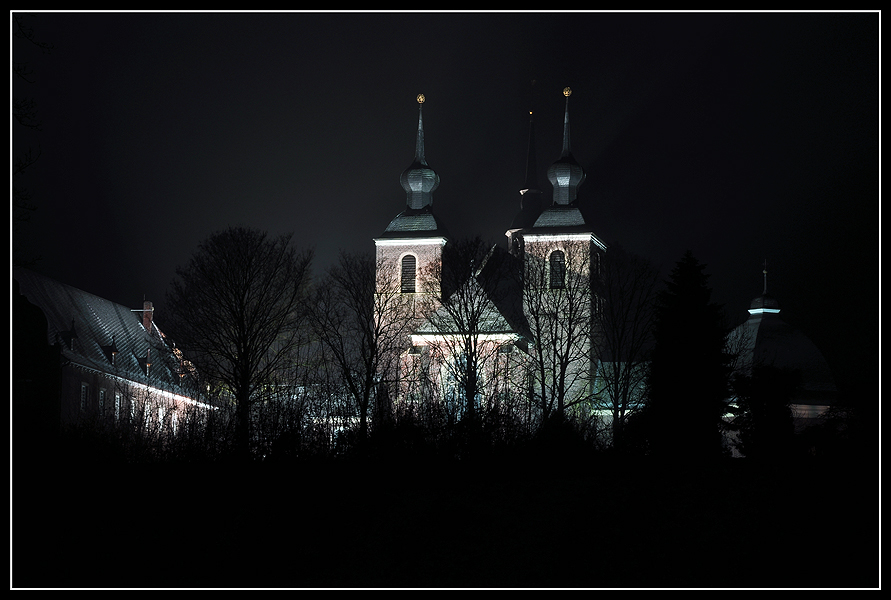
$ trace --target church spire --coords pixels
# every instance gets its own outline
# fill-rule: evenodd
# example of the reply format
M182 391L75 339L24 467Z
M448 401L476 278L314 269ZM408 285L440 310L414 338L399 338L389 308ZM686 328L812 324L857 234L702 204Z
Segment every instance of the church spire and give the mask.
M534 129L533 111L529 110L529 128L528 145L524 186L520 191L521 196L531 193L537 194L541 193L538 182L536 152L535 148Z
M415 162L426 166L427 164L425 159L424 144L423 118L422 111L423 104L425 100L424 94L420 94L416 97L419 104L419 119L417 135L416 139Z
M767 259L765 259L764 262L764 267L763 272L764 280L763 295L767 295Z
M564 118L563 145L561 156L563 158L571 156L570 139L569 110L568 105L569 101L569 97L571 94L571 89L567 87L563 91L565 98L566 96Z
M569 97L573 91L567 86L563 91L566 100L564 118L563 149L560 157L548 170L548 178L554 189L553 203L559 205L568 205L575 202L577 198L577 189L584 182L586 175L583 168L576 161L572 155L570 144L569 109Z
M750 314L775 313L780 313L779 302L767 292L767 259L765 259L763 265L763 290L762 295L752 300L749 311Z
M432 205L432 193L438 186L440 181L437 173L426 164L425 152L422 107L426 97L422 93L416 97L419 104L419 117L414 161L401 175L400 182L407 195L407 204L409 209L420 209Z

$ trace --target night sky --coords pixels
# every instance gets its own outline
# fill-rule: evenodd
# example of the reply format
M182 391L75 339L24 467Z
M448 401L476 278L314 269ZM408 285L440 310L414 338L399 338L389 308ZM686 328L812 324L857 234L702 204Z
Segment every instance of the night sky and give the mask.
M534 109L540 185L550 199L545 169L560 156L565 86L569 86L572 152L589 176L578 192L581 207L600 238L655 261L667 273L688 248L706 266L716 301L724 305L733 324L745 321L750 300L762 293L762 261L769 260L769 291L779 299L784 319L806 332L824 352L842 385L878 382L879 274L879 13L172 13L39 13L27 17L38 39L55 47L44 55L18 40L12 44L15 60L28 60L35 83L14 83L14 95L36 99L43 131L33 133L13 125L12 150L38 146L42 155L23 181L38 208L19 242L40 259L36 271L135 309L151 299L163 330L165 294L178 266L185 265L202 239L232 224L259 228L275 235L293 231L299 246L315 248L314 272L324 271L341 248L373 252L373 240L406 205L398 176L413 161L418 93L423 93L426 159L441 178L433 209L455 236L478 235L500 244L521 202L530 109Z

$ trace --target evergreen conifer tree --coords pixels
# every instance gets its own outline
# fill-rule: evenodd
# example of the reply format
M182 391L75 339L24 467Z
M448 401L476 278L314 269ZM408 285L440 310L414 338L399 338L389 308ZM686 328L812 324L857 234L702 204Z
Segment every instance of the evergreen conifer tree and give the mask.
M730 373L730 357L724 348L728 331L721 306L712 302L705 267L688 250L672 271L664 289L659 295L657 305L647 411L649 446L652 454L668 458L703 460L720 456L722 452L722 423Z

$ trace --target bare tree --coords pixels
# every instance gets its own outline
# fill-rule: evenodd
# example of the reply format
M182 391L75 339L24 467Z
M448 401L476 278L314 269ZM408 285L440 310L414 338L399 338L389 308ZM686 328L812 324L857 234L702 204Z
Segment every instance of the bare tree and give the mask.
M597 269L597 255L588 243L576 243L564 245L548 254L533 250L530 243L526 247L524 271L524 303L526 315L534 342L530 352L534 374L534 388L533 395L541 420L545 421L552 416L564 417L569 409L586 404L591 401L592 363L598 323L594 316L600 301L594 291L591 273Z
M609 426L613 445L620 445L623 427L631 411L645 401L648 372L648 353L651 349L656 299L659 288L659 270L649 262L641 257L627 252L615 245L604 257L598 289L603 301L598 317L601 333L598 350L600 358L595 389L598 408L608 411L610 418Z
M399 290L399 279L394 266L375 259L372 255L342 252L337 263L329 269L326 277L316 289L312 314L313 328L340 380L354 402L358 412L360 440L364 440L368 432L369 413L376 395L388 383L396 379L400 352L405 349L405 341L410 331L412 306L410 297Z
M441 263L434 263L425 275L428 289L441 289L443 294L437 301L429 303L425 310L426 319L416 333L428 341L434 373L438 369L440 386L439 395L446 407L451 407L450 419L462 418L472 422L480 417L480 408L493 406L492 398L485 398L495 389L496 359L501 348L515 343L519 337L516 326L509 321L509 286L513 280L510 274L513 259L508 253L491 246L478 237L452 243L444 248Z
M171 337L190 355L203 376L222 385L234 400L236 411L236 451L243 459L250 456L251 426L251 404L275 384L275 376L288 366L295 351L302 342L300 327L307 313L306 300L312 251L296 251L291 244L291 234L270 238L265 232L239 227L231 227L212 235L200 245L187 266L178 269L167 298L172 317L170 324Z

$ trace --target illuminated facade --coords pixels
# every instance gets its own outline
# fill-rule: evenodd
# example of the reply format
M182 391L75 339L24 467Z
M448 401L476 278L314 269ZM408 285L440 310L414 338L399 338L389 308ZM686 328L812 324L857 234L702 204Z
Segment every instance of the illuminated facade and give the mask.
M547 176L553 190L553 202L536 215L534 208L540 195L534 170L532 122L530 118L530 151L524 188L521 192L521 209L506 234L510 250L524 265L523 294L523 312L531 334L532 376L532 392L540 405L562 412L576 405L575 413L585 415L595 392L594 382L597 365L598 310L601 302L595 290L606 245L593 231L579 209L577 193L586 178L585 171L572 155L570 141L569 100L571 90L565 87L563 146L560 158L548 167Z
M44 371L49 377L58 378L53 398L40 397L34 400L52 406L33 412L60 425L81 425L114 426L118 424L137 424L156 432L175 432L187 415L201 414L213 408L194 399L194 375L179 351L170 344L155 322L152 302L144 302L141 309L131 309L17 266L12 273L21 295L16 301L37 318L28 319L39 326L17 329L17 337L31 338L44 335L44 340L16 339L16 346L41 345L58 348L56 363ZM17 373L25 373L27 364L15 369ZM22 381L21 392L27 392L27 385ZM22 354L20 361L32 360Z
M414 161L400 176L400 182L406 193L406 208L393 219L381 236L375 239L377 272L376 291L379 297L375 307L398 305L402 308L380 318L408 319L410 323L399 349L401 356L395 361L385 359L384 363L398 365L398 372L382 373L380 378L388 387L389 397L405 397L416 392L420 385L416 371L417 361L413 360L417 353L407 333L421 323L425 309L438 295L438 290L432 288L429 275L441 261L442 250L448 240L448 232L433 212L433 193L439 186L439 175L426 163L422 109L425 99L422 93L416 98L420 104ZM393 302L382 299L395 293L400 294L407 302Z
M415 324L403 344L394 396L402 399L435 398L448 406L454 396L478 394L480 404L506 403L547 408L550 401L560 410L590 398L596 366L595 348L597 299L592 284L607 246L592 230L577 207L577 189L585 180L585 171L574 159L570 150L568 105L570 90L566 88L563 153L547 172L554 191L552 204L544 208L536 179L534 136L531 118L526 181L521 193L521 209L507 231L507 248L493 247L466 284L442 299L436 274L449 235L432 211L432 194L439 184L439 176L425 162L423 124L420 114L414 163L402 174L401 183L407 194L407 206L375 241L379 270L389 275L378 278L378 293L384 292L382 282L416 298Z

